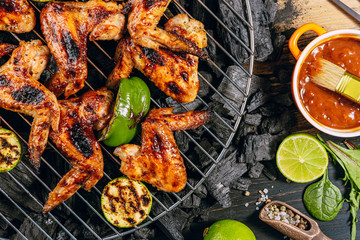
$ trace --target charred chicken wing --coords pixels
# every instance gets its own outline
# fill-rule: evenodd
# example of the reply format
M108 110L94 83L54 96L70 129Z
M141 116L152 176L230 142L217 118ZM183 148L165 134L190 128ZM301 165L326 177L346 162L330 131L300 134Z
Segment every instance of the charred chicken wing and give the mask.
M33 9L26 0L0 0L0 30L4 31L8 31L17 33L21 33L30 32L35 26L36 22L35 13Z
M110 118L109 109L113 98L113 94L105 88L95 91L91 91L86 93L80 97L59 101L61 112L61 118L58 132L52 131L49 136L51 140L57 147L69 160L73 167L60 181L52 192L50 192L49 197L43 209L44 213L48 212L64 201L71 197L76 191L82 187L88 191L103 177L103 156L99 145L92 129L99 130L104 127Z
M0 58L1 58L6 55L10 54L13 50L17 48L17 46L15 45L5 43L1 43L0 46Z
M108 79L107 84L108 88L115 88L121 78L128 78L133 68L134 67L139 70L159 87L163 92L177 101L186 103L194 100L199 89L199 83L197 71L198 65L198 57L188 54L183 54L175 53L167 49L154 50L149 48L142 47L134 42L132 38L128 37L121 40L117 48L115 58L119 61ZM179 14L168 21L165 26L165 29L175 33L187 39L195 44L200 48L206 47L207 43L206 34L202 23L198 21L189 19L187 15L183 14Z
M49 2L43 9L40 16L41 27L47 43L59 69L47 83L47 87L58 96L64 93L66 98L82 89L87 76L87 38L89 34L90 41L97 40L117 40L121 38L125 22L125 16L121 13L122 7L114 2L105 2L101 0L91 0L87 2Z
M40 158L46 146L50 128L57 131L60 117L60 112L57 100L54 94L47 89L47 88L37 81L47 64L49 57L49 51L47 47L43 45L40 40L34 40L30 42L20 42L20 46L14 50L9 60L4 65L0 67L0 107L5 109L30 115L34 118L29 139L29 145L30 159L33 165L38 169L40 164Z
M157 27L159 22L171 0L133 0L132 8L129 14L128 25L128 30L131 37L135 43L143 47L159 50L161 48L167 48L173 51L180 52L184 52L199 56L199 57L206 58L206 53L192 42L175 32L169 31Z
M173 108L161 108L151 110L145 121L142 124L142 132L141 147L134 144L127 144L117 147L114 152L121 160L121 172L132 179L144 181L149 183L156 187L160 190L168 192L180 192L185 186L187 179L184 163L177 146L172 131L176 131L190 129L194 129L206 123L210 118L210 111L191 111L179 114L172 114Z

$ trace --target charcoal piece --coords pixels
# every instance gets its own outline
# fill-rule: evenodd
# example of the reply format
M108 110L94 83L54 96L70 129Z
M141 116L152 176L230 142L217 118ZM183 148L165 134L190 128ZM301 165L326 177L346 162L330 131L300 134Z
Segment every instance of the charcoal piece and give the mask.
M22 234L28 239L35 239L37 240L48 239L46 235L32 222L27 217L24 222L21 225L19 229ZM50 236L54 236L58 227L58 224L46 215L38 214L30 214L30 216L46 233ZM22 240L23 238L18 234L16 234L14 238L11 239L13 240Z
M239 178L233 182L231 184L231 188L243 191L249 190L248 189L250 186L252 182L251 179L247 178L239 177L241 178Z
M6 238L7 240L9 235L8 231L0 228L0 239L6 240Z
M16 208L14 206L11 202L4 199L0 199L0 213L1 213L5 216L11 221L15 219L21 222L24 220L25 216Z
M236 161L237 149L232 146L227 151L223 159L221 159L217 166L214 169L205 181L205 185L210 193L220 204L224 208L231 207L231 200L229 195L230 189L229 187L231 183L243 175L247 170L247 164L243 163L239 163Z
M154 239L155 237L155 229L147 227L143 227L135 231L129 238L129 240L143 240Z
M224 57L219 55L221 54L217 54L217 46L214 40L209 37L207 37L207 48L206 46L205 50L211 59L219 61L220 60ZM210 29L207 30L208 35L213 36L214 36L214 31ZM193 1L196 2L198 1Z
M8 174L0 174L0 187L14 200L20 205L29 209L35 212L41 212L42 208L25 192L22 189ZM30 190L33 182L36 180L23 165L24 164L20 163L12 170L10 174L20 181L24 186Z
M291 98L290 93L285 93L283 94L279 94L274 97L273 96L273 100L274 102L288 107L292 105L293 104L292 97Z
M1 229L6 230L8 226L8 223L4 220L1 218L0 219L0 231Z
M196 195L197 194L193 194L191 195L184 200L180 205L180 207L188 209L197 208L199 208L201 202L201 198Z
M178 240L183 240L182 231L191 223L188 221L190 216L185 212L179 208L175 208L167 213L156 222L157 225L166 236L171 239ZM156 196L166 207L170 207L174 202L166 193L160 193ZM153 213L157 215L163 212L164 208L154 200L152 208Z
M212 161L209 157L202 149L197 146L194 149L197 154L198 154L198 158L200 163L200 168L203 168L207 166L212 163ZM200 145L212 158L216 159L217 155L216 149L214 147L206 138L202 140L201 139Z
M273 23L275 19L278 8L278 4L273 0L265 0L264 3L266 11L266 12L268 15L268 24Z
M165 101L169 108L170 107L174 107L173 112L174 113L182 113L188 111L197 109L202 104L200 100L196 99L193 101L189 103L183 103L181 104L174 100L170 97L169 97L165 99Z
M278 178L278 174L277 169L273 162L271 161L266 161L268 162L263 162L264 166L263 173L268 179L274 181Z
M261 118L262 118L261 114L257 114L259 113L255 114L246 114L244 118L244 122L250 125L255 126L259 126L261 123Z
M282 52L284 45L286 41L286 36L284 35L278 34L275 36L274 43L273 41L274 48L276 52Z
M255 163L257 161L270 160L274 159L278 145L286 135L286 132L282 132L276 135L272 135L268 133L257 135L249 135L245 137L244 142L243 150L239 160L239 162Z
M280 115L268 117L263 120L260 127L262 132L264 133L277 134L285 130L287 131L290 128L293 123L293 117L289 111L287 111Z
M224 143L228 140L230 135L232 134L232 130L228 127L231 126L232 126L231 120L225 119L227 118L222 118L222 120L218 117L214 116L210 122L208 123L207 124L208 128ZM226 122L227 124L227 125L225 124Z
M264 116L267 117L278 115L283 113L283 112L287 111L287 108L285 106L277 104L273 102L270 102L264 105L259 108L260 113Z
M273 20L274 12L274 4L272 0L267 1L266 5L270 11L272 11L271 15L267 12L263 0L254 0L250 1L250 5L253 18L253 22L255 42L255 51L254 55L256 61L265 61L272 52L273 48L269 26L270 21ZM220 17L226 26L248 46L249 46L249 35L248 28L230 9L222 0L219 0ZM222 38L225 44L235 56L240 63L248 63L249 57L249 53L230 33L220 26L219 27ZM229 3L235 10L235 11L246 19L244 11L247 7L243 5L243 1L230 1Z
M209 94L210 90L209 84L212 84L213 78L212 74L209 73L204 71L199 71L199 74L209 83L207 83L199 76L200 87L199 89L198 96L201 97L207 96Z
M184 132L183 132L178 131L174 132L174 137L176 141L176 143L180 151L185 152L187 152L189 149L189 139L184 133Z
M264 165L263 164L259 162L255 162L254 164L250 164L250 169L248 173L250 178L259 178L261 174L264 167Z
M257 109L266 103L269 99L270 98L268 94L264 93L260 88L250 99L248 103L247 108L248 112L250 113L255 110Z
M197 189L193 192L199 197L202 198L206 198L207 196L207 191L206 187L202 184L200 185L199 185ZM194 187L197 185L198 181L194 179L190 178L189 177L188 181L191 186Z
M245 97L240 91L231 81L224 77L218 88L218 90L236 109L240 109ZM233 81L239 88L245 92L247 87L248 77L244 71L239 67L235 65L230 65L227 69L226 73L229 78L233 80ZM262 78L255 75L252 76L250 91L249 89L249 96L256 92L257 89L261 89L266 90L269 88L269 84ZM228 110L230 116L235 116L236 112L216 93L211 97L215 101L224 104L224 108Z
M234 141L238 143L241 140L237 138L240 138L244 136L247 136L249 134L257 133L257 126L250 125L245 123L246 122L241 122L239 128L238 132L237 137Z

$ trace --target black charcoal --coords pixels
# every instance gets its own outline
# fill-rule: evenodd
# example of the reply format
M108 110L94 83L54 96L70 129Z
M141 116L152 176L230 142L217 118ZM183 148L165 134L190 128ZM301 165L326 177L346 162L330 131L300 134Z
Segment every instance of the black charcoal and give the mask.
M263 164L259 162L254 162L256 163L250 164L250 168L249 173L248 172L250 178L259 178L261 174L264 167L264 165Z
M206 154L208 154L214 159L216 159L217 155L218 155L215 148L214 147L205 137L202 141L201 139L200 145L202 148L201 150L201 148L197 146L195 147L195 151L198 155L199 162L200 164L200 168L203 168L207 166L212 163L212 162L211 158ZM203 148L204 150L204 151L202 150ZM205 151L207 152L204 152Z
M255 39L255 61L265 61L272 52L273 48L269 26L275 15L277 10L276 5L273 0L266 1L266 8L263 1L264 0L254 0L250 1L250 5L253 18L254 35ZM249 33L248 28L230 9L222 0L219 0L220 17L226 26L248 46L249 46ZM249 58L249 53L233 36L220 26L219 26L222 38L226 46L230 47L230 52L232 52L240 63L247 63ZM243 1L230 1L229 3L237 13L244 17L244 10L247 7L243 5Z
M230 65L227 69L226 73L229 78L233 80L233 81L238 87L238 88L229 80L225 76L223 79L218 88L218 90L236 109L240 109L245 97L245 95L238 90L241 89L245 93L247 86L248 81L248 77L244 71L239 67L235 65ZM256 92L256 90L261 89L266 90L269 88L269 84L262 78L255 75L253 75L249 92L249 96ZM212 99L220 103L223 103L225 108L229 111L230 116L234 117L237 113L217 94L212 95Z
M247 178L239 177L241 178L239 178L235 181L231 183L231 188L232 188L243 191L249 190L248 189L250 186L252 182L251 179Z
M277 104L273 102L270 102L260 107L259 110L262 115L266 117L282 114L284 112L288 111L287 107L286 107L282 105Z
M237 138L240 138L249 134L252 134L257 132L257 126L247 124L243 122L240 123L242 124L240 124L237 136ZM238 142L239 142L239 140L235 141Z
M28 239L34 239L38 240L47 239L49 238L28 218L26 218L24 222L21 225L19 229L22 234ZM58 226L59 225L46 215L38 214L30 214L30 217L50 236L54 236L58 227ZM23 239L20 234L16 234L14 238L11 239L13 240L21 240Z
M219 202L222 207L226 208L231 206L231 200L229 194L230 190L229 185L244 174L247 170L247 164L243 163L237 163L236 158L237 151L235 147L230 147L222 160L218 164L205 181L205 184L210 194Z
M24 220L25 216L16 208L14 206L10 201L8 201L4 198L5 199L0 199L0 212L10 220L15 220L15 219L21 222Z
M197 189L193 192L199 197L202 198L206 198L207 194L207 190L205 186L202 184L200 185L199 185ZM197 185L198 181L194 179L190 178L189 177L188 182L192 187L195 187Z
M267 133L273 134L277 134L283 131L284 129L287 130L290 128L293 123L293 118L290 112L288 110L280 115L268 117L263 120L261 124L261 128L262 132Z
M259 113L255 114L246 114L244 118L244 122L250 125L255 126L259 126L261 123L261 118L262 118L261 114L257 114Z
M181 208L185 208L189 209L194 208L199 208L199 207L201 203L201 198L196 195L197 194L193 194L191 195L184 200L180 205Z
M215 116L212 119L207 125L212 132L216 133L216 135L223 143L227 141L232 133L232 131L230 127L233 125L230 120L223 118L221 119Z
M202 104L200 100L196 99L193 101L189 103L183 103L181 104L174 100L170 97L169 97L165 99L166 102L169 107L174 107L173 112L174 113L180 113L192 110L198 109L201 105Z
M278 4L273 0L265 0L264 3L266 11L266 12L268 15L268 24L273 23L275 19L276 14L278 9Z
M14 200L20 205L29 209L35 212L41 212L42 208L25 192L22 189L8 174L0 174L0 187ZM20 163L9 173L17 179L22 181L21 182L26 188L31 189L31 185L35 180L26 168Z
M245 137L243 151L240 157L240 162L254 163L257 161L270 160L274 160L275 156L278 145L283 138L286 134L284 131L276 135L272 135L268 133L257 135L249 135Z
M199 90L198 95L199 97L203 97L208 95L210 90L209 84L212 84L213 78L212 74L209 73L204 71L199 71L199 74L208 82L206 82L199 76L200 87Z
M288 107L292 105L293 103L292 96L291 98L290 93L286 93L282 94L279 94L273 97L273 101L276 103L287 106Z
M214 60L219 59L219 54L217 54L217 47L214 41L209 37L208 36L207 47L205 49L210 58ZM209 35L213 37L214 35L214 31L210 29L208 29L207 32ZM198 1L193 1L196 2Z
M155 237L155 229L148 227L144 227L137 230L130 236L129 240L143 240L154 239Z
M175 208L169 212L159 219L156 223L166 236L171 239L178 240L183 240L182 232L187 226L190 222L188 221L190 216L185 212L179 208ZM161 193L156 196L160 201L166 205L166 207L170 207L174 202L166 193ZM153 204L152 210L154 214L158 214L163 213L164 209L161 205L154 201Z
M270 98L268 94L264 93L263 90L259 89L251 98L248 103L247 108L248 112L251 112L257 109L266 103L269 99Z
M180 151L185 152L187 152L189 149L189 138L186 136L184 132L183 132L178 131L174 132L174 137L176 141L176 143Z

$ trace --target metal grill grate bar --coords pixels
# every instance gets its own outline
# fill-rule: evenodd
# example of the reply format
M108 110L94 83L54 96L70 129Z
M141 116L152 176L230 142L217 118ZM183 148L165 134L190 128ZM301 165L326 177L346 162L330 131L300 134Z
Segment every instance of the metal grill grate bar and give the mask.
M52 239L51 236L47 235L49 234L47 233L25 212L22 207L21 207L5 192L1 187L0 189L0 193L2 193L16 208L28 219L49 239Z
M12 227L12 229L14 229L22 238L27 240L27 238L23 235L19 229L16 229L18 228L14 226L0 211L0 215L4 221Z

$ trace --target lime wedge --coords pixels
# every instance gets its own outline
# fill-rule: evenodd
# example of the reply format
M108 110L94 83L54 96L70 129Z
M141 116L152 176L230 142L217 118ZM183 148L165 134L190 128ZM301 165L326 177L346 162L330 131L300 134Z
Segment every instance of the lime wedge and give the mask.
M288 179L294 182L303 183L312 181L322 176L327 168L328 164L328 155L326 150L321 144L314 136L308 134L302 133L290 135L283 140L279 147L277 152L276 159L277 165L281 173Z

